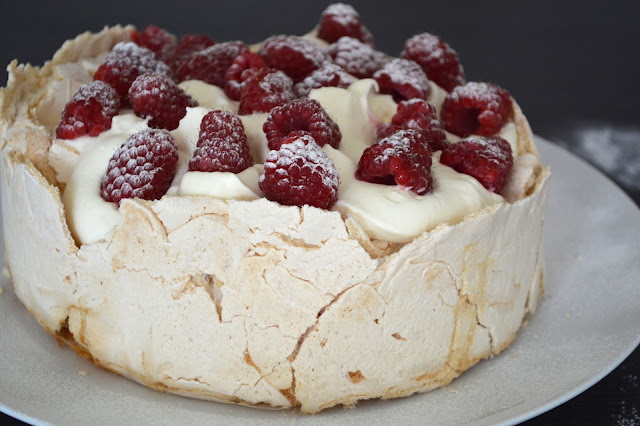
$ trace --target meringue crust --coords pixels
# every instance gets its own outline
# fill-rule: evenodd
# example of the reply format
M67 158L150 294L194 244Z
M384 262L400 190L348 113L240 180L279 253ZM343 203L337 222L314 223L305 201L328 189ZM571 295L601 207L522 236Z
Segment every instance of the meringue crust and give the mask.
M2 210L6 256L17 296L47 331L96 364L157 390L214 401L281 408L299 407L302 412L315 413L338 404L351 405L362 399L399 397L442 387L480 360L498 354L510 344L528 315L534 312L543 287L542 237L550 171L534 161L512 178L503 202L478 211L453 226L443 224L404 245L371 240L353 218L310 207L283 206L263 198L251 201L220 200L207 197L166 196L159 201L125 200L121 205L122 222L101 242L78 246L70 234L60 196L63 188L48 160L53 133L44 109L53 88L70 79L59 74L60 66L104 54L118 42L129 38L131 27L113 27L96 34L85 33L66 43L43 68L11 63L8 84L1 93ZM529 126L518 106L513 104L520 151L539 161Z

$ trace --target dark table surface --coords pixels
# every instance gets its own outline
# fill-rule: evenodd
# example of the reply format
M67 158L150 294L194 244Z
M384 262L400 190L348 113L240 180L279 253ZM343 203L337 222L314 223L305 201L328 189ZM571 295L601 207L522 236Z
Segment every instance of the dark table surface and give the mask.
M406 39L415 33L428 31L439 35L457 51L469 80L495 82L508 89L524 110L535 133L561 145L588 161L613 179L640 207L640 85L637 80L640 69L640 27L637 23L640 6L632 1L538 1L534 2L494 1L421 2L404 0L384 1L352 1L373 34L378 48L392 55L398 55ZM314 26L321 12L329 2L245 1L226 2L184 1L169 6L149 1L114 0L106 3L76 2L15 2L0 26L0 63L7 64L13 58L40 65L66 40L85 30L96 31L106 25L130 23L142 28L151 22L178 34L204 33L219 41L239 39L253 43L275 33L302 34ZM640 425L640 349L636 349L617 369L587 391L562 405L531 420L526 424L605 424ZM16 420L0 413L0 424L20 424ZM6 82L6 73L0 73L0 82Z

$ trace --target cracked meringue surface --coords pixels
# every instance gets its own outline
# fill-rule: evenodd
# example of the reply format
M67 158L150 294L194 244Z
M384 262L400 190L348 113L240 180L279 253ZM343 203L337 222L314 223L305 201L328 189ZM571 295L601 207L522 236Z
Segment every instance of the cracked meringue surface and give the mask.
M66 44L43 69L11 64L8 87L2 91L2 202L6 257L17 295L45 329L102 366L155 389L205 399L250 405L267 404L277 408L296 407L309 414L339 404L352 404L361 399L398 397L442 387L481 359L497 354L510 344L527 315L534 312L543 284L542 234L550 171L541 167L528 125L516 104L514 121L520 165L503 194L506 201L481 208L454 225L441 224L406 244L372 239L353 217L309 207L282 206L262 198L250 201L222 200L205 196L167 196L157 201L123 200L119 220L104 240L78 246L70 232L61 195L65 183L56 172L51 133L33 114L34 108L45 117L47 93L60 78L59 66L97 56L128 36L131 28L114 27L97 34L84 34ZM64 149L84 150L70 143Z

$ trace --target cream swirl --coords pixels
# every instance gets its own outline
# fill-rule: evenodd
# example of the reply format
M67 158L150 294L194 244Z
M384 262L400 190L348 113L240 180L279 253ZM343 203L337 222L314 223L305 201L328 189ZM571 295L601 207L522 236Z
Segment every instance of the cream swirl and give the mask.
M324 147L338 169L341 181L339 196L334 209L340 211L343 217L352 216L372 238L393 242L405 243L442 223L455 224L466 216L491 204L504 202L503 198L487 191L477 180L438 163L439 153L434 154L432 170L434 189L428 195L418 196L400 187L381 185L358 181L354 176L358 161L363 151L375 142L377 123L390 121L397 104L388 96L379 94L376 82L370 79L356 81L347 89L328 87L313 90L308 97L318 100L342 130L342 140L338 151L330 147ZM222 89L199 81L182 82L181 87L199 101L201 106L188 109L178 128L170 132L178 142L179 163L177 173L166 196L208 196L221 199L250 200L263 196L257 183L268 150L266 138L262 129L267 113L241 116L256 165L237 175L221 172L205 173L188 171L188 164L197 143L201 118L212 109L237 110L237 104L227 98ZM71 142L80 154L65 164L66 170L58 170L59 175L70 174L64 195L64 201L70 229L79 243L88 244L107 239L110 230L121 221L117 206L103 200L100 195L101 180L109 160L115 150L133 133L147 127L146 121L136 117L129 111L123 110L114 120L111 129L94 138L84 138ZM508 140L512 147L517 147L517 134L513 123L508 123L499 134ZM431 90L433 101L439 109L443 97L441 91Z

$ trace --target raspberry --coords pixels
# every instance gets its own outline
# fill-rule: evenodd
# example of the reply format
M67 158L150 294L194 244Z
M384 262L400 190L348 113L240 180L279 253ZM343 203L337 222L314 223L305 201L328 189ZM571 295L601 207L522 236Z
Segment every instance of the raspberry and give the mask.
M176 37L172 34L157 26L153 25L148 25L142 33L134 32L132 36L132 41L141 46L153 51L158 59L166 62L173 56L176 49L177 43Z
M277 106L282 105L296 98L293 89L293 83L291 79L281 71L266 69L260 69L250 78L246 81L240 100L238 114L245 115L257 112L269 112L273 108Z
M338 173L332 161L310 135L304 135L289 143L282 145L279 150L270 151L265 161L264 168L264 173L259 180L259 185L267 198L285 205L309 205L328 210L337 200L339 181Z
M410 129L422 132L432 151L436 151L444 149L449 144L441 124L437 117L437 111L433 105L421 99L411 99L411 100L400 102L398 105L396 114L392 117L392 122L383 127L378 130L378 137L383 138L400 129Z
M391 94L395 101L398 102L414 98L426 99L428 95L429 91L428 79L419 65L413 61L402 59L395 59L383 66L383 68L377 71L373 76L380 88L380 93Z
M106 57L104 62L96 71L94 75L94 80L101 80L112 86L117 91L122 106L128 105L127 99L128 91L132 83L140 74L149 73L171 76L171 69L163 62L158 60L153 52L132 42L119 42Z
M225 81L225 73L237 56L248 50L247 46L243 43L239 41L234 41L216 44L194 53L186 58L177 68L176 74L178 81L191 80L189 79L201 80L220 87L224 87Z
M122 199L127 198L140 198L146 200L153 200L161 198L168 191L175 174L178 160L177 143L167 130L146 129L132 135L115 151L108 164L106 172L102 180L101 195L104 200L115 203L119 206Z
M66 104L62 113L61 120L56 128L56 137L62 139L74 139L83 135L96 136L106 130L111 128L112 118L117 115L120 104L120 100L118 95L112 87L102 81L95 81L84 85L76 92L70 101Z
M224 89L226 94L233 100L239 100L246 81L260 69L266 67L264 59L259 55L246 50L245 52L235 58L230 66L227 70L225 76L225 82Z
M336 64L326 63L321 67L313 72L303 80L295 85L294 90L299 97L304 97L308 96L311 90L322 87L331 87L348 88L356 80Z
M204 35L198 35L188 34L183 36L178 44L174 54L170 61L171 69L177 70L178 66L188 57L192 54L211 46L215 44L215 41Z
M263 43L258 53L263 56L270 67L281 70L290 77L291 77L295 84L301 81L315 70L321 67L323 63L329 61L329 57L325 51L316 44L308 40L292 36L272 36Z
M402 58L412 60L418 63L422 68L428 78L450 93L456 86L466 83L463 69L458 59L456 52L446 43L436 36L428 33L423 33L414 36L407 40L402 54Z
M164 128L168 130L173 130L178 127L180 121L186 114L186 108L198 106L197 102L193 99L170 79L164 76L151 74L144 74L136 78L129 91L129 97L130 103L136 115L143 118L150 118L149 125L155 128Z
M298 131L308 132L319 146L323 146L328 144L337 149L342 136L338 125L331 119L318 101L306 99L298 99L284 105L273 108L263 126L263 130L268 141L268 145L270 149L279 149L284 140L291 132Z
M510 145L507 141L498 136L486 137L476 137L472 136L461 140L457 143L451 144L443 151L440 159L441 163L450 167L461 173L469 175L477 179L487 190L499 194L505 186L513 164L513 158Z
M340 37L346 36L354 38L373 47L373 38L371 34L362 23L359 14L352 6L340 3L336 3L329 6L323 11L319 25L318 32L318 37L330 43L337 41Z
M473 134L487 136L497 133L512 115L512 101L508 92L496 85L485 83L470 82L463 86L459 86L446 96L440 114L445 130L462 137Z
M189 171L214 172L225 172L238 173L253 165L245 132L242 122L236 115L227 111L215 110L205 115L201 122L199 139L189 164Z
M329 47L328 51L334 62L341 67L348 73L359 79L367 78L371 78L373 74L384 66L390 59L383 53L375 50L370 46L363 43L356 39L349 37L342 37Z
M393 185L400 185L419 195L423 195L430 191L432 186L431 167L432 162L431 155L431 150L420 132L413 130L400 130L382 139L366 149L361 156L356 174L357 179L378 184Z

